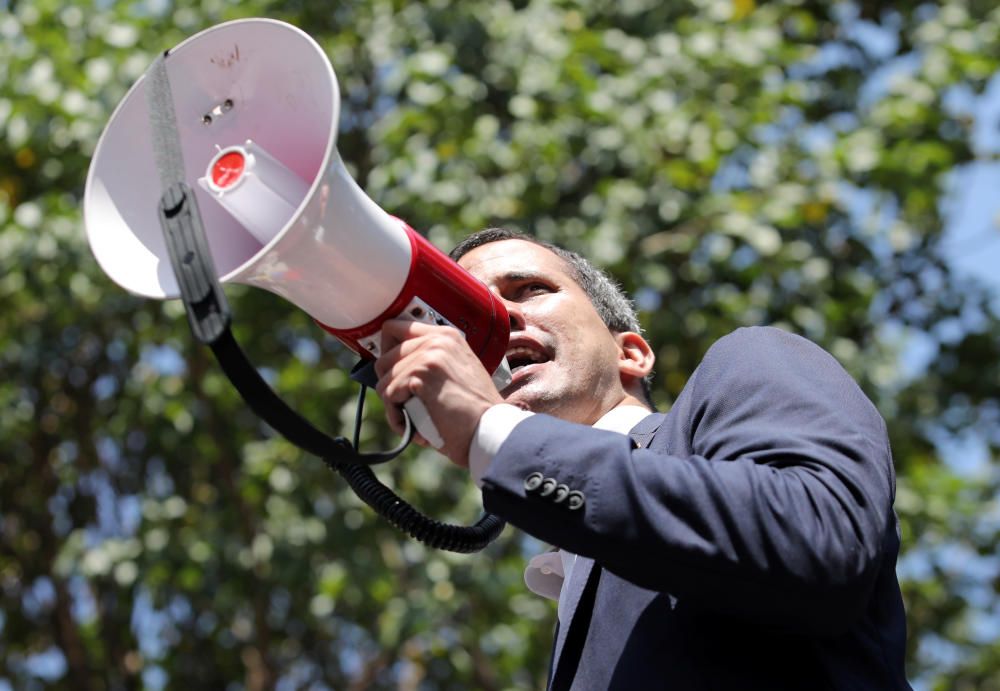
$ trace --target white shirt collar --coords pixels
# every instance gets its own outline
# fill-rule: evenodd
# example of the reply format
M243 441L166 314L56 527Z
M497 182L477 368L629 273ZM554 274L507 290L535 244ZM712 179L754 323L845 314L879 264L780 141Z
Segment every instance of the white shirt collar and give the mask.
M621 405L610 410L592 426L596 429L615 431L624 434L628 434L641 420L651 414L650 409L637 405Z
M559 600L562 584L572 570L577 555L561 550L554 550L537 555L530 560L524 572L525 583L530 591L548 599ZM626 435L642 420L652 412L648 409L637 405L622 405L610 410L592 426L596 429L619 432Z

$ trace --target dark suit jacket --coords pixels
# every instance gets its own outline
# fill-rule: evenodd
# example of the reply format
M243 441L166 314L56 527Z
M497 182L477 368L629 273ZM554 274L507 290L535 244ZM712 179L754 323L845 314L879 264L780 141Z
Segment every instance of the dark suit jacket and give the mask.
M551 687L560 689L781 690L909 690L904 671L905 618L895 568L900 538L893 508L894 472L883 419L851 378L830 355L806 340L770 327L738 330L713 345L668 414L650 415L633 431L642 448L625 436L537 415L521 422L500 449L483 480L485 508L540 539L580 555L568 583L571 618L557 630ZM566 489L581 492L584 500L569 506ZM539 475L556 481L539 485Z

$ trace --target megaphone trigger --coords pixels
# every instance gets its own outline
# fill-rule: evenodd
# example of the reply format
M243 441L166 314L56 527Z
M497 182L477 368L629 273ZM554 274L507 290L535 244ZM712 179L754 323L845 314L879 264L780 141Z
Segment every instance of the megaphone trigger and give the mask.
M411 397L403 406L404 414L409 416L418 433L435 449L440 449L444 446L444 441L433 421L423 401L416 397Z

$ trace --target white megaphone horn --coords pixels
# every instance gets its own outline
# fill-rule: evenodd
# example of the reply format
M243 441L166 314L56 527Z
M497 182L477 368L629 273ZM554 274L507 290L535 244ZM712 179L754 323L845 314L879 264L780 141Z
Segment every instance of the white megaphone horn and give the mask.
M510 326L504 305L484 286L408 226L376 205L348 174L335 147L340 103L337 79L325 54L314 40L296 27L272 19L248 19L221 24L196 34L170 51L164 61L173 97L186 181L195 190L218 280L257 286L287 298L364 358L379 356L381 324L396 316L458 327L501 389L510 379L504 358ZM157 213L161 192L146 95L147 75L139 79L116 109L99 140L88 175L84 199L84 218L91 249L108 277L129 291L159 300L180 296ZM433 433L415 420L420 431L434 444Z

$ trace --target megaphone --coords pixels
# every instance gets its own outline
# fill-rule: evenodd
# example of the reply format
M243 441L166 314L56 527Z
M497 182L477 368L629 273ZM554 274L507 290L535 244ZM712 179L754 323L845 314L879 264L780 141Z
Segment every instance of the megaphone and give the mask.
M219 281L257 286L288 299L363 358L374 359L380 354L380 327L388 319L401 317L458 327L501 389L510 380L504 357L511 326L504 305L483 285L406 224L377 206L349 175L336 149L340 96L335 72L321 48L310 36L290 24L268 19L246 19L220 24L192 36L169 52L166 61L186 179L195 191ZM156 299L178 298L179 287L155 210L161 194L150 123L146 75L137 81L114 112L96 147L84 193L84 222L92 251L107 276L130 292ZM417 427L433 444L435 432L416 421Z

